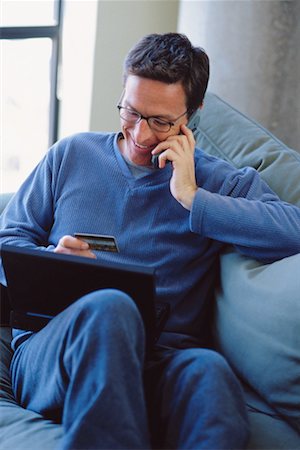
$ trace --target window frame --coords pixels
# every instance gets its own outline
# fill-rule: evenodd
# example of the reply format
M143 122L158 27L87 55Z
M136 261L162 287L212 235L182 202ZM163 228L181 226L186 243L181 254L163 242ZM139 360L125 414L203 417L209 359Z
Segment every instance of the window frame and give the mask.
M58 86L58 76L60 56L61 52L62 24L63 0L54 0L54 25L36 26L18 26L0 27L0 40L17 40L41 38L50 38L52 41L51 68L50 75L50 98L49 121L49 128L48 143L50 147L58 138L58 123L59 109Z

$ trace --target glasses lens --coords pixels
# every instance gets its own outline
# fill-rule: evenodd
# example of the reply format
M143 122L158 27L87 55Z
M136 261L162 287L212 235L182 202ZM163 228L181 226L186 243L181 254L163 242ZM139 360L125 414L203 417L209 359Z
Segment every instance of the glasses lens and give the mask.
M133 123L134 124L140 121L142 118L147 120L148 124L150 128L159 132L167 132L171 129L171 125L170 123L163 120L155 117L145 118L135 111L125 107L118 106L120 118L124 120L129 123Z
M133 123L137 122L140 118L140 116L137 112L130 110L126 108L120 107L119 110L120 117L124 120L128 122L132 122Z
M148 123L151 128L157 131L162 132L167 132L169 131L171 127L170 123L160 119L158 118L152 117L148 119Z

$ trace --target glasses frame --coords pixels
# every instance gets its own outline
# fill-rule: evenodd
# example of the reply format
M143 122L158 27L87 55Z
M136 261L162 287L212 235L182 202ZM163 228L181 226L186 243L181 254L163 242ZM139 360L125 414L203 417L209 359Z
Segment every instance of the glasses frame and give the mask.
M165 133L169 132L171 128L175 126L176 122L181 118L188 113L188 109L182 114L172 121L168 121L163 119L160 119L160 116L147 116L149 117L144 116L140 113L131 108L123 106L120 104L118 104L117 107L119 111L120 118L125 121L129 123L136 124L140 122L142 120L146 120L148 124L149 127L153 130L160 132ZM166 125L168 125L168 129L166 130L160 130L157 128L153 127L153 124L151 123L151 119L158 119ZM126 110L135 114L136 114L137 118L136 120L129 120L122 117L121 112L122 110Z

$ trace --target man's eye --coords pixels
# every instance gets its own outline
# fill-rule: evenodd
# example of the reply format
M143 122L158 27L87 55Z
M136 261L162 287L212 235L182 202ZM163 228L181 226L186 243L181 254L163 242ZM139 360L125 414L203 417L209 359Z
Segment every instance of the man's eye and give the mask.
M133 111L125 109L124 112L129 119L135 119L139 117L139 114Z
M167 126L170 124L166 121L158 118L152 118L152 123L157 126Z

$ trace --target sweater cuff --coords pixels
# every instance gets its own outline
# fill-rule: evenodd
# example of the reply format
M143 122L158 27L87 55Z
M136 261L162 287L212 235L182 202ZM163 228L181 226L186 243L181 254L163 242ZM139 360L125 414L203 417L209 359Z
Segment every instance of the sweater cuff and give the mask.
M195 233L201 234L202 233L202 229L203 219L205 211L207 200L208 195L209 193L202 188L198 188L197 192L196 192L195 196L190 213L190 230Z

